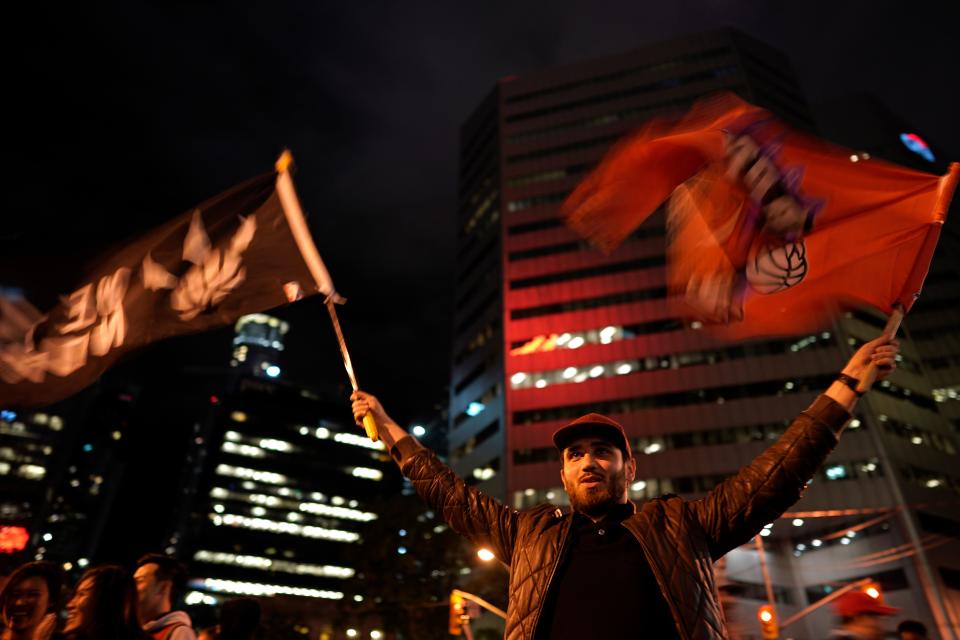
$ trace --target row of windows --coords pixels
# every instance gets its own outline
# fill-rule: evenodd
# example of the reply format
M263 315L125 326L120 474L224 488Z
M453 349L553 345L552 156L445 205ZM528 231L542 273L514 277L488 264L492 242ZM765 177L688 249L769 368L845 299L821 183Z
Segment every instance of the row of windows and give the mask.
M661 73L681 67L682 65L714 60L719 57L732 54L732 50L727 47L722 47L696 52L674 57L669 60L661 62L644 64L619 70L611 73L593 75L582 79L564 83L529 92L516 94L505 99L505 103L513 104L582 87L605 83L620 80L644 73Z
M563 191L537 195L515 200L508 201L507 206L507 210L511 213L547 204L551 204L563 201L569 193L569 189Z
M530 424L547 421L570 420L590 412L597 412L608 415L630 413L651 408L662 408L711 403L722 404L729 400L774 395L778 397L787 394L824 390L836 379L831 375L821 375L795 379L775 380L694 390L690 390L583 404L554 407L513 412L513 425ZM905 399L924 408L933 401L915 393L908 397L881 385L873 390L900 399Z
M764 442L771 442L782 436L791 423L790 419L779 421L724 428L646 435L630 438L630 444L634 454L654 455L663 451L710 446ZM547 462L560 462L560 454L556 447L548 447L518 449L514 451L513 460L515 465L537 464ZM856 430L865 428L863 422L858 418L854 418L847 429Z
M667 318L639 323L633 323L625 325L611 325L601 328L581 331L565 332L561 334L541 334L527 340L513 341L510 346L510 355L515 356L561 349L577 349L587 344L608 344L622 340L630 339L643 335L677 331L687 328L697 330L703 327L702 322L694 320L686 324L682 320L674 318Z
M499 237L493 234L477 253L475 257L464 267L459 270L457 277L457 282L462 283L486 260L498 245ZM469 250L469 246L465 246L461 251L460 256L461 260L465 258ZM464 297L462 294L457 304L459 305L465 302Z
M889 592L908 589L909 585L906 575L901 568L880 572L876 572L853 578L846 579L841 583L830 583L805 588L805 594L809 603L817 602L832 593L837 589L849 583L866 578L869 578L879 583L882 592Z
M901 473L905 479L913 483L929 488L948 488L960 494L960 478L935 471L912 465L905 465L901 467Z
M629 488L629 496L631 500L638 501L653 499L669 494L694 495L707 493L731 476L730 474L706 474L681 476L670 478L647 478L634 481ZM544 489L536 489L530 488L523 491L515 491L513 495L514 508L520 509L532 507L545 502L560 505L569 505L569 498L561 486ZM825 481L845 480L857 477L883 477L882 469L875 459L844 463L843 466L850 471L851 475L840 476L830 472L831 468L839 465L824 466L816 475ZM859 476L854 475L854 470L859 470Z
M663 355L582 365L530 373L518 372L511 376L511 388L543 388L549 385L584 382L589 379L608 377L665 369L677 369L693 366L698 366L785 353L791 350L794 345L779 340L735 345L728 348L665 354ZM832 347L833 343L829 339L830 334L825 332L826 340L816 340L808 345L818 349ZM609 327L601 331L601 339L608 338L608 343L616 336L614 332L604 333L615 327ZM787 388L792 388L793 382L787 382Z
M594 297L547 304L524 308L512 309L510 313L512 320L584 310L655 299L665 299L668 290L663 286L649 288Z
M494 169L499 150L497 145L498 141L495 128L498 124L494 115L487 123L488 128L492 129L481 145L472 150L462 150L460 157L459 181L460 187L458 194L461 198L472 190L482 177Z
M510 252L507 259L512 262L587 249L591 247L590 243L586 241L575 241L548 245ZM631 234L628 241L654 237L661 237L665 232L665 228L661 226L643 225Z
M549 106L514 114L506 117L505 121L509 123L527 120L586 106L590 106L639 95L674 88L685 85L703 82L728 76L737 72L736 66L725 66L719 68L691 73L673 78L660 80L584 98L577 99Z
M622 134L618 133L584 140L556 145L532 151L515 154L507 156L506 161L507 164L514 164L535 159L541 159L549 156L570 153L576 151L580 151L600 146L608 146L620 138Z
M862 524L849 524L849 529L841 535L837 535L837 531L823 537L804 537L799 543L797 541L802 539L794 535L792 539L796 542L793 553L795 557L800 557L805 553L809 553L837 546L848 546L856 540L887 534L890 530L890 523L886 519L869 526L863 527ZM801 519L794 519L793 526L803 526L805 521ZM843 525L833 524L833 529L843 530ZM813 535L823 535L821 532ZM887 517L893 515L892 511Z
M630 445L635 454L642 453L652 455L666 450L730 444L739 444L753 442L764 442L774 440L784 433L790 421L786 420L777 422L719 429L713 429L641 436L630 438ZM560 454L556 447L547 447L518 449L514 451L513 459L514 465L521 465L560 461Z
M475 207L471 214L463 224L461 231L462 236L470 235L473 230L478 227L484 229L496 223L499 219L499 211L496 205L500 193L496 190L492 190L479 205Z
M472 451L498 433L500 429L500 424L499 419L495 419L489 424L468 439L462 444L451 452L451 462L455 463L473 452Z
M471 312L465 315L456 325L456 332L460 333L467 329L495 303L499 302L500 292L498 289L494 289L478 303Z
M564 222L560 217L552 217L546 219L512 225L507 228L507 235L518 235L540 231L548 229L552 229L563 226Z
M465 360L477 350L481 348L493 339L498 324L498 320L494 320L479 329L470 340L465 347L456 354L454 360L454 364L457 365L461 363Z
M541 246L523 250L513 251L508 254L508 261L518 261L577 251L589 248L590 244L586 241L581 240Z
M825 389L836 379L833 374L794 379L772 380L753 383L730 385L705 389L688 390L583 404L560 406L513 412L513 425L535 424L539 422L571 420L590 412L596 412L607 415L626 414L646 409L684 406L710 403L721 404L729 400L767 396L779 396ZM791 387L786 386L788 382L792 383Z
M507 186L512 187L518 187L533 184L561 180L581 174L593 166L593 163L580 163L561 168L542 171L531 174L527 174L514 177L507 180Z
M766 587L762 584L750 583L733 580L727 580L723 586L723 591L739 598L762 601L767 601L767 596ZM775 601L782 604L789 605L794 604L793 592L788 588L772 585L772 589Z
M551 137L563 131L582 128L587 129L605 126L619 122L627 122L686 110L691 106L692 100L688 97L676 99L664 100L642 106L625 108L599 115L581 118L559 124L529 130L507 137L508 142L517 143L547 137Z
M881 413L878 418L886 431L893 434L902 439L908 440L914 445L930 447L947 454L954 455L957 450L953 441L950 437L891 418Z
M488 367L495 365L499 359L498 355L495 351L485 360L479 363L457 383L454 389L454 393L458 394L483 374Z
M626 272L664 266L666 262L665 256L660 255L634 259L626 261L576 269L511 280L509 284L511 289L519 289L585 278Z

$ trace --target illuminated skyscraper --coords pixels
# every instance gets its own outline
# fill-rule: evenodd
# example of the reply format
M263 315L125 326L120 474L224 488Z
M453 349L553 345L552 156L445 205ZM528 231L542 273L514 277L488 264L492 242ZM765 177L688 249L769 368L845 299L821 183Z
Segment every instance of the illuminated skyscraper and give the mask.
M591 410L609 414L624 425L640 463L630 496L639 502L668 492L696 497L747 463L783 432L790 420L826 388L857 345L876 336L884 322L867 313L854 313L828 330L789 341L771 340L729 346L710 338L698 323L675 318L666 301L663 215L654 215L611 255L599 254L564 226L557 207L614 142L655 115L680 113L706 94L729 89L800 129L815 129L786 58L773 49L732 30L720 30L617 55L502 79L464 124L461 135L459 231L449 438L451 463L462 476L519 509L540 502L565 503L551 433L567 422ZM766 535L783 618L863 572L882 574L888 600L932 621L930 603L959 565L946 553L868 565L859 555L891 549L949 528L947 502L956 499L960 480L951 464L957 445L936 404L917 349L908 341L900 371L862 403L851 428L796 510L858 509L845 517L777 521ZM751 597L763 592L752 551L729 557L741 591ZM830 615L825 609L801 623L814 638L824 634ZM900 517L899 506L927 503L926 516ZM888 517L859 529L852 529L880 513Z
M282 366L278 358L287 323L260 314L242 318L237 324L235 347L249 346L245 361L255 369L233 378L232 386L208 398L209 414L198 421L184 484L186 491L182 520L169 540L170 549L190 563L191 575L187 604L212 603L220 598L240 595L285 596L283 606L315 624L334 620L332 602L362 602L365 593L357 588L355 559L361 551L366 529L378 516L370 507L376 498L400 491L399 475L380 441L373 444L352 422L347 403L328 402L309 390L283 381L282 374L272 375L269 367ZM235 350L233 358L243 365L243 357Z

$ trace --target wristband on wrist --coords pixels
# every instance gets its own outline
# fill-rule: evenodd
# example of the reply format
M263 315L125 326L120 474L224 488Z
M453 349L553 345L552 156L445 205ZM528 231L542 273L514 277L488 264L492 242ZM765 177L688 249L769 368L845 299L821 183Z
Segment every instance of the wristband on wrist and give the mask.
M837 378L837 381L843 384L852 390L857 397L862 397L865 392L858 390L860 382L857 378L851 376L844 373L840 373Z

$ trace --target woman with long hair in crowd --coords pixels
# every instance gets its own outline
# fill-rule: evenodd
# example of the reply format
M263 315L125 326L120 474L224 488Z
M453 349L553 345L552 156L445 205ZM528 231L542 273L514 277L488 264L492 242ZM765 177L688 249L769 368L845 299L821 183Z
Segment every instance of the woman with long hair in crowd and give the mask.
M142 631L137 620L136 611L136 589L133 579L122 567L114 565L101 565L87 570L81 577L67 606L68 617L61 636L64 640L149 640L149 636Z
M28 562L15 570L11 575L0 593L0 614L2 621L0 640L48 640L53 634L56 624L56 613L62 582L62 574L59 568L51 562Z

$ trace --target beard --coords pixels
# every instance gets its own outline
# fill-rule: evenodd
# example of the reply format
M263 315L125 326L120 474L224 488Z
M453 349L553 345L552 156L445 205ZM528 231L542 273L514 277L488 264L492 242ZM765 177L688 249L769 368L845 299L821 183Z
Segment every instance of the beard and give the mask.
M579 480L565 483L565 489L568 495L571 506L575 511L594 517L602 515L615 505L620 503L624 495L627 483L625 469L621 468L619 471L608 475L605 481L598 484L586 486L582 485Z

